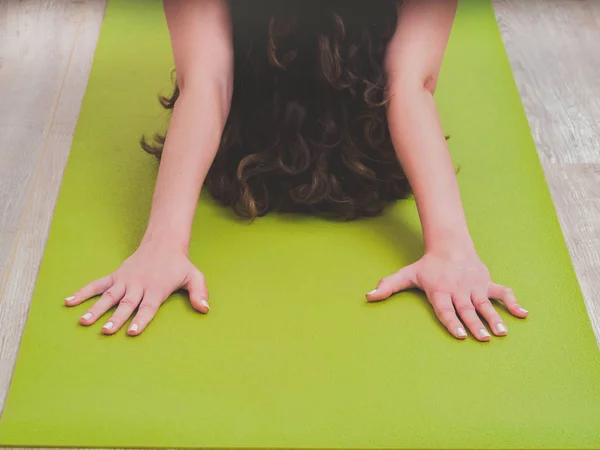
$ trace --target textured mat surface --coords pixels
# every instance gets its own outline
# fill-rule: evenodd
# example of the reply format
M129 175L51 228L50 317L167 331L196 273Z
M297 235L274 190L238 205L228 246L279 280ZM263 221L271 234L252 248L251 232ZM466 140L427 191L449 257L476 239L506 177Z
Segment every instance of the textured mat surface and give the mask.
M206 317L194 312L181 294L172 296L143 336L128 339L123 331L109 338L99 334L103 321L88 329L76 322L87 306L67 310L61 300L89 281L115 269L136 248L148 217L157 164L137 147L140 135L164 125L166 116L156 103L156 91L168 92L172 64L169 40L159 0L110 0L6 406L0 422L0 444L29 446L275 448L600 448L600 356L490 5L488 1L468 0L461 2L436 95L455 164L462 166L458 177L473 238L495 281L512 286L531 316L523 322L500 309L510 334L487 343L455 340L440 326L423 294L407 291L384 303L367 305L363 297L380 278L419 258L423 247L414 201L403 201L381 218L350 223L333 223L309 217L291 219L272 215L246 226L206 199L201 200L190 254L209 280L212 310Z

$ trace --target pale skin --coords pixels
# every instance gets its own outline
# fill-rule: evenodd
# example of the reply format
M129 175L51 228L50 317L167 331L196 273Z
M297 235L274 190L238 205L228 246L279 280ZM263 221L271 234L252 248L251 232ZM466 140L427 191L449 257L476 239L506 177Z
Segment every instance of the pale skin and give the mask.
M158 174L148 226L138 249L113 273L90 283L64 301L70 307L100 295L100 299L80 318L81 325L92 325L113 307L118 306L101 330L105 334L115 334L133 316L127 332L131 337L142 333L171 294L180 289L188 290L191 304L200 313L209 313L208 294L205 277L188 258L192 224L202 184L215 156L230 108L233 82L233 60L232 33L227 0L164 0L164 9L170 33L178 81L181 93L173 112ZM519 318L527 318L528 312L520 306L512 290L492 281L488 269L478 256L468 229L455 173L433 96L456 10L458 0L406 0L399 9L397 30L388 48L385 63L389 85L388 121L396 153L413 189L424 237L424 255L417 261L382 279L375 290L365 295L368 302L384 301L394 293L413 288L424 291L439 320L456 339L466 339L468 331L479 341L490 341L491 335L504 336L509 331L489 299L500 300L509 312Z

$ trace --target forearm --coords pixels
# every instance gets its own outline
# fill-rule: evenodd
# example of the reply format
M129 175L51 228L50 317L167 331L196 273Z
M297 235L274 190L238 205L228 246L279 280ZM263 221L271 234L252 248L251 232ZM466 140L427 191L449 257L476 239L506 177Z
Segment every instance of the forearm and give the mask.
M228 94L223 92L227 88L219 86L215 82L182 92L174 108L164 148L157 179L148 226L142 242L161 243L187 250L189 246L192 225L202 185L218 149L225 122L229 111Z
M472 242L469 234L452 161L440 122L435 102L431 93L423 87L412 87L408 86L392 95L388 108L388 114L392 139L400 162L413 190L422 226L426 252L433 251L450 251L458 246L465 248L472 248Z

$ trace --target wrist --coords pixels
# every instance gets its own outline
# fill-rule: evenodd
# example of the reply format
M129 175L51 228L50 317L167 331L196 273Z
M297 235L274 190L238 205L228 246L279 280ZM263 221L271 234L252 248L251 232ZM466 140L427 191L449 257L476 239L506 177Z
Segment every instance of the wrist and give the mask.
M178 251L188 255L189 253L189 245L190 241L189 236L180 231L169 229L149 226L146 231L141 241L140 246L151 246L163 250Z
M475 247L472 239L466 225L462 226L450 227L442 227L424 231L424 247L425 253L434 253L449 256L458 254L475 253Z

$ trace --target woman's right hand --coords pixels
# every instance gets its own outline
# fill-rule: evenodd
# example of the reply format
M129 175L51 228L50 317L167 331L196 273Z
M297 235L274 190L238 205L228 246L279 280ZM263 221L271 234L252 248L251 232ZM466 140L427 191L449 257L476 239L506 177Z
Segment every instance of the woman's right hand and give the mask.
M128 331L131 337L142 333L164 301L175 291L182 288L188 290L193 308L203 313L209 312L207 291L204 276L191 262L187 253L192 225L201 188L219 147L230 108L233 85L233 38L229 8L227 0L193 1L164 1L165 16L171 37L178 87L181 91L173 110L161 158L148 226L141 245L114 273L91 283L64 301L69 306L74 306L98 295L102 296L80 319L81 324L90 325L96 322L112 307L118 307L101 330L105 334L114 334L135 314Z
M96 323L109 309L118 306L101 331L107 335L116 333L135 312L135 315L127 331L131 337L141 334L156 314L159 308L173 292L183 288L188 291L192 307L203 314L209 312L208 293L204 276L192 263L185 251L164 244L142 243L135 253L131 256L113 273L90 283L65 300L66 306L75 306L93 297L101 295L100 299L80 318L80 323L87 326Z

